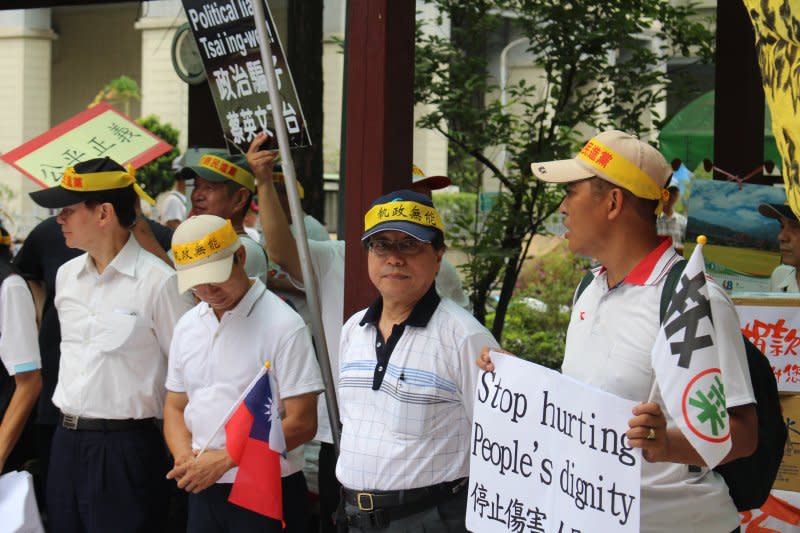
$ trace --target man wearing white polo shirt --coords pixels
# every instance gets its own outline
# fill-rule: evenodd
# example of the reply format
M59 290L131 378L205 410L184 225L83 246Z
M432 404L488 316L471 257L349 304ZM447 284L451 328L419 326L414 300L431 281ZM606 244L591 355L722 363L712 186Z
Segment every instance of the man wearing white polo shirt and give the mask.
M655 219L668 195L666 188L672 170L657 149L631 135L611 130L593 137L574 159L531 164L534 176L545 182L566 184L566 195L560 206L571 252L594 258L602 265L593 271L594 277L575 300L567 333L562 373L584 383L639 403L634 408L626 436L631 446L643 449L640 532L647 533L702 532L739 532L739 515L722 476L708 467L667 414L651 363L651 353L660 325L660 297L668 272L680 259L669 237L658 237ZM707 281L733 447L722 463L753 454L757 441L755 402L738 318L733 304L717 284ZM485 351L479 359L479 365L490 372L493 368Z
M184 221L172 236L179 291L191 290L201 302L186 314L176 326L170 351L164 432L176 463L167 476L177 481L178 487L189 492L188 532L212 532L281 531L281 522L229 503L228 498L237 470L226 449L225 431L214 431L267 360L277 381L288 456L281 459L284 519L287 533L306 533L308 516L305 480L303 476L303 444L312 439L316 431L316 396L324 388L307 328L300 317L257 278L249 278L244 268L246 251L230 222L212 215L199 215Z

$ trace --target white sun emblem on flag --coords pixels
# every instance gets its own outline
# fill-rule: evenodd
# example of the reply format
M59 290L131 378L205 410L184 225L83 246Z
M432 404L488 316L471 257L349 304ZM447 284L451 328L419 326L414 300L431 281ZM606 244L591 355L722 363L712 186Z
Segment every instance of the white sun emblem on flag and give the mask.
M267 398L265 403L264 406L265 409L264 414L267 416L268 420L272 420L272 407L273 403L271 398Z

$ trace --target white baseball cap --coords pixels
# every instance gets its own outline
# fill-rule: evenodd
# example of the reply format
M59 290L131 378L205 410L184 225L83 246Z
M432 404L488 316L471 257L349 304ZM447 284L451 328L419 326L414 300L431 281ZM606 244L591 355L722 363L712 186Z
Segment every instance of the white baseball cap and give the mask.
M180 224L173 234L172 245L179 292L182 293L195 286L206 283L222 283L230 277L234 254L242 244L230 221L217 216L204 214L191 217Z
M611 130L602 133L589 140L580 152L572 159L535 163L530 164L533 174L542 181L554 183L566 183L590 178L596 176L628 190L636 196L641 198L664 201L669 197L665 188L672 174L672 169L660 152L654 147L632 135L616 130Z

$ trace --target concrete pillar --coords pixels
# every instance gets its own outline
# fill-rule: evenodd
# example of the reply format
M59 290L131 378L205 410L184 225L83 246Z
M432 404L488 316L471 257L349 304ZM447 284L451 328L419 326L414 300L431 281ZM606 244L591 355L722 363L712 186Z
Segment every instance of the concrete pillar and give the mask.
M175 30L179 25L186 21L181 2L174 0L164 0L155 2L146 2L147 8L134 27L142 32L141 103L141 116L155 115L163 122L167 122L180 131L179 148L182 153L187 148L189 96L188 85L181 80L174 71L171 56L171 45Z
M56 36L50 26L50 9L0 11L0 71L6 74L0 78L0 114L3 118L3 126L0 130L0 152L7 152L47 130L50 126L51 66L51 45ZM36 207L26 194L39 188L32 181L7 164L0 162L0 207L12 217L17 226L17 235L24 236L38 219L47 215L46 210ZM1 218L8 224L5 214Z

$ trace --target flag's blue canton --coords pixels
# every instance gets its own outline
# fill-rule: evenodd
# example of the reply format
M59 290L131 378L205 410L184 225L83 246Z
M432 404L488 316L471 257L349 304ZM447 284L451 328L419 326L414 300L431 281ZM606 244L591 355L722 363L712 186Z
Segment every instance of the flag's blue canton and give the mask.
M248 409L253 416L253 422L249 437L263 441L268 443L271 424L272 397L268 374L264 373L245 398L245 403Z

